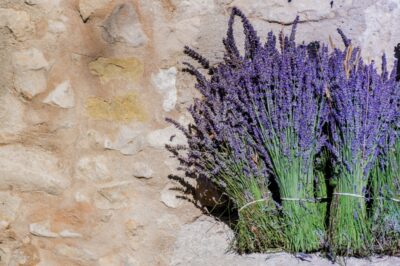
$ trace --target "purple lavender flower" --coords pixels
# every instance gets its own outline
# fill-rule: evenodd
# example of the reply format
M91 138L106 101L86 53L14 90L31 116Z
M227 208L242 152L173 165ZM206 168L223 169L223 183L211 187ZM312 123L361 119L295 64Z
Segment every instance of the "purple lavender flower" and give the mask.
M196 99L189 109L195 123L183 130L188 139L188 147L186 157L178 157L186 168L187 173L196 173L195 177L204 176L213 181L221 190L226 191L228 183L220 178L229 174L233 180L238 175L245 175L250 181L256 177L262 177L267 185L273 178L280 188L275 197L302 199L298 201L282 202L283 212L288 215L288 222L293 223L292 237L296 238L304 220L301 216L308 215L314 217L305 235L311 235L306 239L288 240L289 245L300 243L287 247L294 251L306 251L318 249L322 240L319 232L323 231L323 218L317 212L313 202L314 192L314 179L313 166L315 157L326 141L323 131L327 118L328 107L325 96L328 80L329 57L327 47L316 42L309 45L298 45L294 42L298 17L294 22L290 35L286 36L282 33L277 37L271 32L267 35L267 40L263 45L250 22L239 9L233 8L229 21L227 35L223 42L225 49L224 61L214 66L210 65L209 61L190 48L185 47L185 53L198 62L207 72L209 76L204 75L202 71L187 62L184 70L195 76L197 80L196 88L202 95L202 99ZM245 51L242 56L237 47L233 32L235 17L239 17L243 25L245 40ZM240 173L232 169L233 164L235 169L240 168Z
M340 34L345 45L345 50L335 49L329 59L329 88L331 103L329 124L331 137L327 146L335 156L335 161L337 172L337 184L334 190L334 196L331 207L329 231L329 240L335 252L342 255L361 255L370 254L371 250L372 236L370 228L368 227L366 205L367 187L371 169L375 164L376 159L379 153L385 150L383 143L390 137L394 123L398 118L399 93L395 69L390 74L387 68L385 55L382 59L382 68L379 73L374 62L364 62L360 54L360 49L353 46L350 40L339 30Z
M361 164L363 169L369 169L377 156L381 140L386 137L394 120L398 114L397 108L398 96L397 88L394 71L389 75L387 71L386 62L386 57L382 58L382 70L379 74L373 62L369 63L365 63L360 56L359 48L352 48L350 40L346 38L343 32L339 31L346 46L346 50L335 49L329 60L329 88L333 106L330 115L331 119L330 124L333 137L331 149L335 155L340 153L339 157L342 162L348 165L349 170L359 164ZM363 174L368 176L368 171Z

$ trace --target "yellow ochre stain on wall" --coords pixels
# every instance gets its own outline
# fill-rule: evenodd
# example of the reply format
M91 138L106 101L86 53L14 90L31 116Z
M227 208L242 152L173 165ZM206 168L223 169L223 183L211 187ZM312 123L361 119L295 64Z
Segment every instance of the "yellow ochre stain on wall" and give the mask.
M90 63L89 64L89 68L92 74L100 77L101 83L105 83L113 79L127 79L134 82L140 79L144 72L144 68L143 64L139 59L135 58L117 59L119 58L105 58L101 57L96 60Z
M99 120L104 120L124 122L129 122L135 119L142 122L146 119L146 115L141 106L135 93L131 92L123 96L117 96L109 100L97 97L92 97L87 99L85 105L88 116L94 119Z

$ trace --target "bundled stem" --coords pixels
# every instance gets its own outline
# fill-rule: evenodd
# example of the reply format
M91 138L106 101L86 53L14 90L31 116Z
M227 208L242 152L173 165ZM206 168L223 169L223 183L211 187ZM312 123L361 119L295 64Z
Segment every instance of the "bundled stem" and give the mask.
M324 148L318 156L316 161L314 165L315 171L315 195L316 199L317 207L319 214L324 220L324 224L326 224L327 217L328 197L328 192L329 176L330 172L329 167L329 161L330 159L328 151Z
M394 72L389 76L386 66L386 58L382 58L382 70L379 74L373 63L368 64L363 62L359 55L359 48L353 48L351 41L344 36L343 32L340 32L346 47L344 52L336 48L330 60L330 86L333 106L331 110L331 118L330 125L332 137L328 146L334 155L337 169L337 184L334 190L330 211L329 240L334 253L340 255L369 255L372 250L371 246L372 234L366 211L366 199L369 171L375 162L381 140L385 138L389 131L392 122L396 116L397 102L395 76Z
M224 162L224 166L218 172L214 177L215 184L221 184L225 195L232 201L238 211L238 219L235 226L236 239L233 243L236 250L241 253L257 250L266 252L276 248L280 249L283 245L282 226L282 222L278 212L277 206L272 198L272 194L268 188L268 179L264 176L259 174L260 172L250 166L249 161L238 155L239 151L225 143L216 154L219 160ZM241 148L240 152L245 152L247 158L254 158L254 154L251 150L250 146L246 144L245 140L237 136L236 141L241 142ZM214 170L215 166L211 161L207 163L209 172ZM260 164L255 158L255 167L258 168ZM235 139L235 133L230 136Z
M270 49L268 56L263 54L264 64L256 65L265 71L261 85L255 87L251 93L262 97L251 100L254 116L256 120L254 141L261 150L259 154L265 154L266 163L271 171L278 186L282 207L283 220L285 221L285 249L294 252L307 252L319 250L324 242L324 217L320 213L315 199L314 162L316 156L324 142L322 131L325 120L326 102L323 96L325 85L327 53L326 47L311 49L301 46L296 46L294 39L295 25L289 38L280 35L281 51ZM269 36L269 43L273 43L273 39ZM278 73L274 71L282 71Z
M329 240L337 255L370 255L371 234L366 212L366 205L363 188L367 186L362 167L356 167L351 173L346 169L341 168L337 183L334 191L331 205L330 220L330 227Z
M374 250L377 252L387 254L398 254L400 251L400 195L400 140L397 139L394 146L389 149L386 153L381 155L372 172L371 177L372 206L371 217L372 230L374 238Z
M270 159L273 166L273 172L279 187L279 192L282 205L283 218L285 226L284 230L285 238L285 249L294 252L309 252L319 250L323 244L324 238L324 218L318 209L318 204L314 197L315 188L314 187L314 180L313 165L308 165L314 160L305 160L301 157L295 155L298 153L293 147L289 156L283 152L279 140L271 141L275 138L271 138L266 141L265 145L270 152ZM288 136L288 140L296 140L296 136ZM295 141L293 144L288 145L294 147L298 146Z

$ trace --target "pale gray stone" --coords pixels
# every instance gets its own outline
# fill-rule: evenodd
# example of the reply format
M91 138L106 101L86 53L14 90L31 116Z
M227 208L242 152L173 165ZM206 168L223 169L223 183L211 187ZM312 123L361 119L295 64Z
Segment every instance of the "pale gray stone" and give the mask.
M46 72L49 68L49 64L41 51L35 48L31 48L16 52L12 56L13 60L14 72L14 85L15 89L26 97L30 99L43 92L47 89L47 83Z
M157 88L158 92L162 94L163 98L163 109L167 112L172 111L175 107L177 100L177 96L176 81L177 69L174 67L167 69L162 69L156 74L152 76L152 81L153 85Z
M49 228L48 222L43 222L45 223L31 223L29 226L29 230L31 234L36 236L43 237L51 238L55 238L59 236L57 233L51 231Z
M125 155L132 155L137 153L145 147L146 141L144 134L143 136L146 125L137 123L134 123L129 125L122 125L116 137L114 138L106 138L104 141L104 148L109 149L121 151L120 152Z
M80 158L78 162L76 167L77 171L76 174L78 179L95 181L100 181L105 180L111 177L111 172L108 167L108 159L103 155L97 155L93 156L87 156Z
M211 13L215 13L216 9L215 1L213 0L200 0L196 1L186 0L173 0L171 1L176 7L176 13L175 18L181 20L185 19L186 18L190 18L203 16Z
M143 30L137 13L134 6L128 3L116 6L113 11L110 15L105 22L103 26L103 39L110 43L121 42L133 47L139 47L145 45L147 42L147 37Z
M349 37L357 38L357 44L361 46L363 54L366 57L367 61L374 60L380 61L380 56L386 51L389 63L393 63L393 47L400 42L399 35L400 37L400 28L396 26L396 22L400 16L400 2L396 0L380 0L378 1L374 1L374 4L370 6L365 6L363 10L363 15L365 19L366 26L364 32L355 32L355 35Z
M126 191L129 189L130 181L122 181L120 182L114 182L107 184L99 186L100 187L95 195L94 199L94 203L97 208L103 210L117 210L128 207L131 203L128 196L129 196Z
M63 108L73 108L75 105L75 97L73 89L71 87L70 82L71 81L67 80L57 85L54 90L50 92L48 96L43 100L43 103L45 103L57 106Z
M48 31L51 33L55 34L59 34L65 32L67 30L66 26L64 22L59 20L49 20L48 23Z
M43 69L48 70L49 68L49 64L48 62L41 51L36 48L33 47L28 49L19 51L14 53L13 56L13 64L15 69L24 71L27 70L39 70Z
M111 0L80 0L79 3L79 11L83 20L86 21L95 11L105 7L110 3L113 1Z
M31 19L28 13L24 11L21 11L9 8L0 8L0 28L4 27L9 29L16 39L21 40L25 40L28 34L33 32L34 26L31 21Z
M65 229L63 230L58 233L59 235L60 236L64 238L81 238L82 236L81 234L73 231L67 230L69 229Z
M132 171L133 169L133 176L137 177L138 178L144 178L148 179L153 177L154 172L151 167L147 164L143 162L135 162L134 161Z
M154 148L161 149L165 149L165 145L167 144L172 145L183 145L187 144L187 142L186 138L182 132L175 127L175 126L172 125L165 128L157 130L150 132L147 136L147 140L150 146Z
M55 8L59 7L60 3L61 0L25 0L24 2L29 5L33 6L37 6L36 5L47 10L51 10L54 8Z
M21 203L21 199L10 192L6 191L1 191L0 194L0 231L5 228L16 219L18 211L20 207Z
M133 266L137 266L139 265L137 261L133 256L128 253L130 252L123 253L122 252L115 254L111 254L100 258L97 263L98 266L107 266L114 265Z
M82 261L93 261L97 259L97 257L94 252L91 251L85 248L79 247L81 246L76 246L64 244L60 244L55 247L55 253L56 255L68 257L75 260Z
M24 191L43 191L52 194L58 194L65 190L70 184L69 179L65 176L65 172L60 166L60 161L55 156L48 152L38 148L30 148L17 144L13 145L0 146L0 189L9 188L11 185L14 189Z
M172 208L177 208L181 206L184 202L184 200L176 196L180 195L179 194L179 191L173 189L177 187L177 185L172 183L168 183L162 190L160 193L160 199L167 207Z
M14 85L16 90L26 97L26 98L31 99L37 95L46 91L47 87L47 80L44 71L40 70L34 71L29 70L25 71L22 71L16 74L14 81Z
M25 108L24 106L16 97L9 93L0 96L0 125L1 123L0 132L0 139L7 140L16 138L27 126L24 120L24 116Z

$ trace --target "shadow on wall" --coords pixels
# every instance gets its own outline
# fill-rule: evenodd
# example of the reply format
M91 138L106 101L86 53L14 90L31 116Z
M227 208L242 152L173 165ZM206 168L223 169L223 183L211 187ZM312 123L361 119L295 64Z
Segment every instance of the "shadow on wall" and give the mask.
M234 231L239 217L238 212L228 197L216 188L215 185L205 178L198 178L186 176L184 177L172 174L167 177L178 184L170 189L181 194L176 196L177 199L190 202L204 214L211 216L215 219L225 224ZM187 179L195 180L195 184L193 184Z

